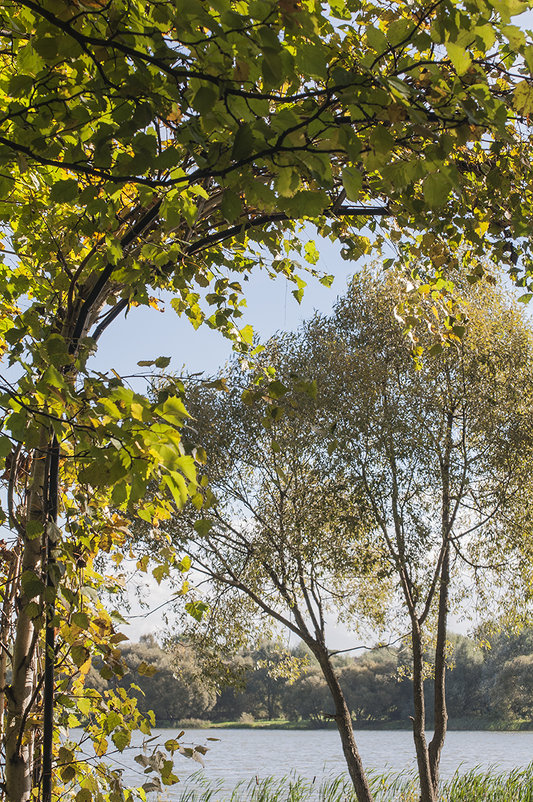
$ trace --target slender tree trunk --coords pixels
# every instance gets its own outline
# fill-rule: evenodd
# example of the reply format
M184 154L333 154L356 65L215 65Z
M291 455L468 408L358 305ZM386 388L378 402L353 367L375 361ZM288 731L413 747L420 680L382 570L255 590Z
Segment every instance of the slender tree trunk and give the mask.
M437 630L435 657L434 705L434 735L429 746L429 753L432 781L436 796L438 796L439 773L440 759L447 729L446 681L446 648L450 571L450 544L449 540L451 525L450 498L450 462L453 445L452 434L454 419L454 406L448 410L446 417L446 432L444 444L444 452L440 465L442 486L441 515L441 534L444 551L440 577Z
M0 638L2 645L0 648L0 739L2 739L4 734L4 721L6 694L5 695L8 658L8 644L10 641L9 636L12 625L12 615L15 597L18 591L20 578L20 560L21 552L19 542L13 550L13 563L11 567L11 575L6 586L3 607L1 617L0 634Z
M438 794L439 772L440 758L446 734L448 716L447 711L445 687L446 665L446 646L449 576L449 545L445 553L442 566L439 599L437 638L435 657L434 706L434 734L429 746L429 755L432 781L436 796Z
M58 492L59 470L59 447L56 436L54 435L50 451L50 463L48 481L47 512L49 518L46 529L46 598L45 653L43 707L42 781L42 802L51 802L53 785L52 770L54 720L55 682L55 632L54 628L56 580L54 574L55 564L54 549L57 538Z
M361 759L355 741L351 716L341 687L332 665L330 657L325 647L313 643L311 647L318 661L334 702L335 708L335 719L340 736L344 755L348 769L355 791L358 802L373 802L372 794L366 777Z
M436 802L436 797L432 779L429 755L425 734L425 711L422 642L420 627L417 619L413 619L411 630L413 658L413 700L414 704L413 733L417 761L420 786L420 802Z
M27 506L26 523L27 533L23 539L21 568L23 581L20 595L16 602L19 609L16 626L12 666L12 681L6 692L7 698L5 755L6 767L5 771L7 799L11 802L28 802L31 796L33 769L32 762L33 732L26 726L36 684L34 657L38 635L32 619L27 612L30 602L39 600L40 590L32 590L39 586L29 580L41 581L43 533L35 533L29 523L45 525L46 509L45 488L47 469L48 430L43 426L40 433L39 446L34 456Z
M446 670L446 647L450 570L450 544L449 540L451 527L450 512L450 464L452 447L453 409L450 409L447 414L444 452L441 463L442 498L441 505L441 534L444 552L441 570L439 594L436 650L435 655L434 712L434 735L429 747L430 764L433 784L436 793L438 794L439 773L440 758L447 730L447 712L445 688Z

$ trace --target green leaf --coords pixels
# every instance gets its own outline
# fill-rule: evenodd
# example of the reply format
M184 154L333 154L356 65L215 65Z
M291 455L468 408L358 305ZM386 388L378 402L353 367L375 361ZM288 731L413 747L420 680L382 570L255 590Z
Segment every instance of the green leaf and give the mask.
M325 191L318 191L304 190L297 193L292 198L283 198L280 204L285 211L292 217L298 218L309 217L317 217L326 209L329 204L329 198Z
M130 744L131 740L131 730L124 728L116 729L113 733L111 737L113 742L119 751L122 752Z
M90 652L86 647L79 645L74 645L71 650L71 656L73 661L77 667L81 667L90 657Z
M163 563L154 567L152 574L156 580L159 585L165 576L169 576L170 572L168 564Z
M502 32L507 38L511 47L516 51L518 50L526 44L526 40L524 31L515 25L507 25L502 28Z
M44 592L45 586L44 582L32 571L29 570L24 572L21 577L21 583L24 594L30 599L32 599L40 595Z
M42 606L35 602L30 602L26 607L26 615L32 620L37 618L44 613Z
M162 369L168 367L171 361L171 357L165 357L161 356L156 359L154 363L157 368L161 368Z
M235 136L232 152L232 158L239 160L244 159L252 153L254 149L254 139L253 130L250 125L247 123L239 127Z
M172 471L162 479L162 484L168 487L173 497L177 507L181 509L187 500L188 494L187 486L183 477L179 472Z
M73 780L76 775L76 768L72 765L68 765L61 767L60 772L61 777L64 782L68 783Z
M515 88L513 94L513 104L515 109L520 113L527 116L533 113L533 86L528 80L523 80L518 83Z
M196 521L194 525L194 529L202 536L207 536L212 528L214 523L208 519L201 519Z
M67 386L63 377L59 372L53 365L49 365L42 377L44 382L49 386L55 387L61 389Z
M185 555L178 564L178 567L180 571L185 572L189 571L189 570L191 566L191 558L187 555Z
M175 465L176 469L180 471L190 482L196 482L197 478L195 461L192 456L187 455L180 457L176 460Z
M197 621L201 621L205 613L209 608L209 607L205 602L197 600L198 601L189 602L185 604L185 608L188 613Z
M387 155L394 147L395 143L395 139L386 126L380 124L375 126L370 138L373 148L378 155ZM344 179L344 173L343 175L343 181Z
M81 629L84 630L88 629L89 625L89 619L87 614L83 612L79 611L72 615L72 622Z
M363 181L362 173L356 167L348 166L344 168L342 175L342 182L348 199L355 201L359 199Z
M104 726L106 734L109 734L117 727L123 722L118 712L112 709L108 714L105 719Z
M202 114L206 114L211 111L215 102L218 98L218 90L212 85L207 85L199 88L192 100L191 104L194 109Z
M452 185L448 177L441 173L433 173L426 177L423 183L423 192L426 203L431 207L436 207L443 206L446 202L449 193L452 188Z
M30 42L19 50L17 56L17 64L20 72L29 75L34 76L44 68L45 62Z
M162 405L157 407L155 411L156 413L169 422L181 425L185 418L190 417L190 416L180 398L173 396L168 397Z
M382 53L388 49L388 42L384 33L372 23L366 30L366 35L369 46L377 53Z
M152 677L156 674L158 669L155 666L147 664L145 661L141 661L137 667L137 673L142 676Z
M318 45L308 44L301 40L296 50L295 57L296 66L304 75L322 79L327 78L327 63L326 54L324 48Z
M78 182L73 179L68 179L64 180L60 180L53 184L50 193L50 197L51 201L61 203L68 203L74 200L78 194Z
M304 250L305 256L305 260L309 263L313 265L317 263L320 257L320 254L318 250L314 241L310 241L305 244ZM321 283L323 283L321 279Z
M467 72L467 71L471 65L472 61L470 54L461 46L453 42L447 42L446 47L447 53L458 75L462 75Z
M221 213L228 222L233 222L241 216L243 209L242 202L238 194L231 190L225 190L224 193L221 205Z
M86 697L82 697L77 699L77 707L80 712L84 715L88 715L91 710L92 706L92 700Z
M253 345L253 335L254 333L252 325L248 325L244 327L239 331L241 340L245 343L249 345Z
M281 397L288 392L288 388L279 380L276 380L269 383L268 388L268 392L271 397L276 399Z

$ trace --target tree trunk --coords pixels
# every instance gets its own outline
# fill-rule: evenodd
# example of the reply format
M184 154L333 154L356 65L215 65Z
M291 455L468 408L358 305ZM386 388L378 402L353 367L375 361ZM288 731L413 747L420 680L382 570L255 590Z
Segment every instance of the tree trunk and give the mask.
M429 755L432 780L435 792L438 796L439 770L440 758L446 734L448 717L445 690L447 617L448 608L449 568L449 545L445 553L442 567L439 600L437 639L435 658L434 709L434 734L429 746Z
M351 716L342 690L327 651L324 647L315 643L309 644L318 660L334 702L335 708L335 719L340 736L344 755L348 769L355 791L358 802L373 802L372 794L366 777L361 759L355 741Z
M425 710L422 645L420 628L418 622L415 618L412 622L411 632L413 656L413 700L414 704L413 733L417 761L420 786L420 802L436 802L437 798L433 786L428 748L425 735Z
M3 739L4 731L5 694L8 656L7 652L12 623L12 614L15 597L18 591L20 578L20 543L17 543L12 552L13 558L10 573L10 577L5 588L5 593L0 626L0 638L1 642L0 651L0 739Z
M453 408L447 412L444 453L441 463L442 496L441 507L441 534L444 551L440 576L436 648L435 653L434 710L434 735L429 746L430 767L435 794L438 798L439 771L440 758L447 730L447 711L445 690L446 668L446 647L450 570L450 544L449 540L451 527L450 512L450 463L453 444L452 439L453 419Z
M31 601L39 601L40 591L35 583L25 581L22 585L17 604L19 611L16 626L13 653L11 685L7 689L5 760L6 795L9 802L28 802L31 796L33 769L33 731L26 726L36 685L34 658L38 635L32 619L26 611ZM31 482L28 497L26 522L27 532L23 539L22 550L22 577L28 579L33 574L36 580L41 581L43 532L35 535L28 523L45 524L45 489L47 466L48 431L43 425L41 429L39 447L34 454Z

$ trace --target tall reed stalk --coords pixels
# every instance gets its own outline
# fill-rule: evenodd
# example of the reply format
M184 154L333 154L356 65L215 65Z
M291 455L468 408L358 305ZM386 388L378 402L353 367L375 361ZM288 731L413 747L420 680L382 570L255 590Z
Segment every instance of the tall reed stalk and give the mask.
M169 798L177 802L356 802L352 784L345 775L326 778L319 782L302 778L293 774L281 777L254 778L249 781L242 781L232 790L226 790L222 781L211 781L205 778L200 771L188 779L189 787L176 796L172 794ZM465 773L456 773L451 780L441 783L440 802L533 802L533 762L529 767L504 773L474 769ZM376 802L418 802L419 791L415 773L381 774L369 772L369 779Z

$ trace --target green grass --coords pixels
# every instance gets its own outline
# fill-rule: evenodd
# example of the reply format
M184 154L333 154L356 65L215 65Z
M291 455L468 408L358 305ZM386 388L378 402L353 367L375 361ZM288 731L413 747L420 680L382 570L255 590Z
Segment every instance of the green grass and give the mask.
M209 729L213 728L238 729L273 729L294 730L337 729L334 721L309 720L303 719L296 721L281 718L270 720L260 719L249 722L234 721L212 722L208 720L190 719L179 721L158 721L157 726L162 728ZM464 718L450 719L448 723L448 730L477 731L521 731L533 729L533 720L501 720L490 718L466 717ZM409 730L413 727L409 721L354 721L355 730ZM431 729L430 722L427 729Z
M231 791L224 791L222 781L212 783L199 773L194 776L194 788L183 791L176 802L311 802L356 802L356 798L350 783L344 776L326 779L320 783L292 775L279 778L268 777L263 779L255 778L248 782L241 782ZM474 769L464 774L457 774L449 781L442 784L441 802L533 802L533 763L528 768L515 770L508 774ZM376 802L418 802L417 782L414 774L384 774L372 773L369 778Z

